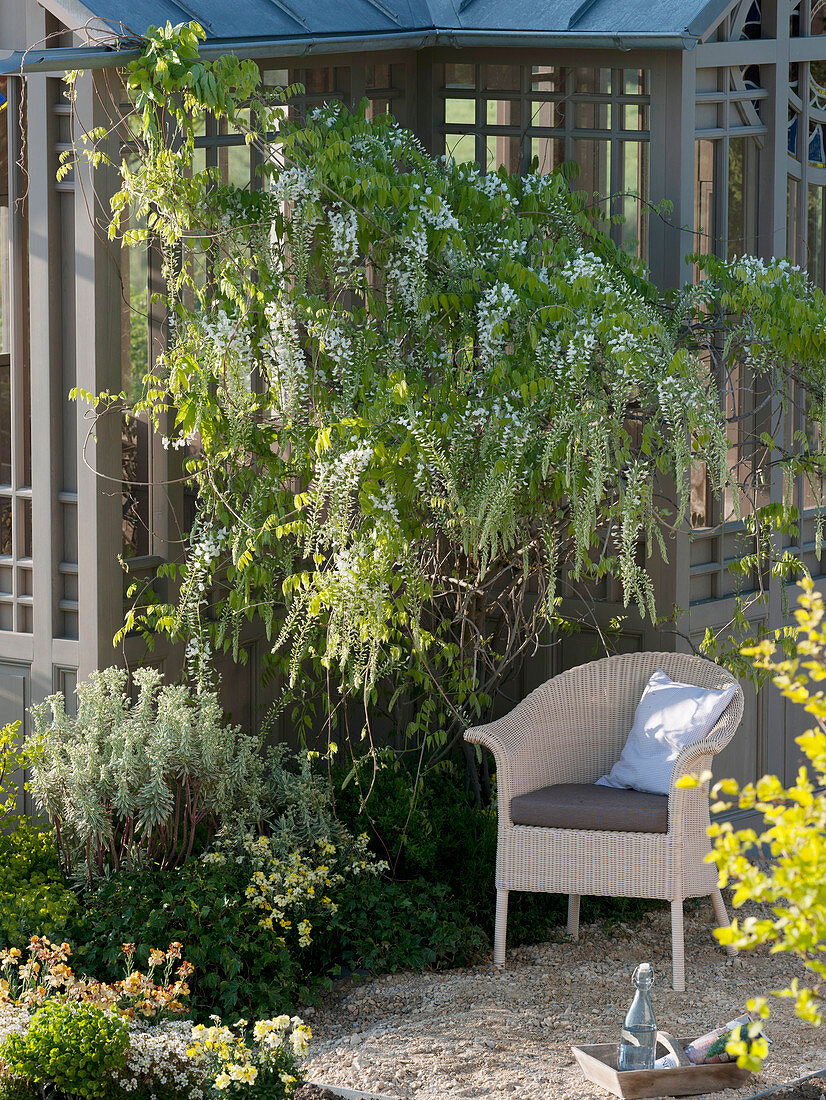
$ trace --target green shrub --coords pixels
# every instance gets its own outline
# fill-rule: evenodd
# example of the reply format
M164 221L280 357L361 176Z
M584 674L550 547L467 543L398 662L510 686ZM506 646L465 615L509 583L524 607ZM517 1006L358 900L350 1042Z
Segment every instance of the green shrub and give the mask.
M487 948L487 937L460 912L456 912L455 901L447 885L419 879L408 882L372 879L347 892L341 902L336 921L336 939L342 962L350 969L363 967L373 971L436 968L470 964L477 961Z
M450 920L468 936L465 955L473 955L479 931L492 938L495 919L495 867L497 840L497 805L477 806L466 788L463 771L449 763L423 774L414 800L413 777L394 751L382 749L376 758L365 756L357 764L345 784L345 772L335 773L337 813L352 832L368 832L373 852L390 862L399 891L387 891L390 905L402 894L415 900L422 883L437 884L446 890L440 912L450 911ZM549 929L565 924L568 900L563 895L515 892L511 893L508 928L509 944L534 943L548 938ZM582 921L600 918L632 919L654 904L636 899L583 898ZM414 903L399 906L399 919L408 918L407 929L415 941L414 919L428 921L426 906ZM426 965L451 965L450 950ZM396 960L399 954L397 945L389 951ZM453 933L442 927L448 942ZM379 768L374 772L374 758Z
M57 853L52 835L23 820L12 833L0 836L0 947L21 946L33 935L44 935L52 939L62 938L73 919L78 907L76 895L64 883L58 863Z
M0 1048L0 1054L10 1075L31 1081L50 1083L67 1096L94 1100L112 1095L114 1091L113 1073L125 1064L129 1041L127 1026L123 1020L94 1005L82 1002L47 1000L34 1015L26 1035L10 1035Z

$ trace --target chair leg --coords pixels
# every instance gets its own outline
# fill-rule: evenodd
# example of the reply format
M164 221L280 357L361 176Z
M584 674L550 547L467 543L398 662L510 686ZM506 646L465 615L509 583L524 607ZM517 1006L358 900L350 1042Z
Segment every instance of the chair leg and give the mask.
M672 945L673 988L677 992L685 992L684 927L683 908L683 898L678 898L671 901Z
M730 926L730 921L719 888L712 889L711 895L717 927L722 928L726 928ZM737 948L733 944L728 944L723 946L727 954L732 957L738 954Z
M579 930L580 895L574 894L570 894L568 900L567 934L575 940L578 940Z
M496 914L495 923L494 946L494 965L498 968L504 968L506 961L506 939L507 925L508 893L507 889L497 888Z

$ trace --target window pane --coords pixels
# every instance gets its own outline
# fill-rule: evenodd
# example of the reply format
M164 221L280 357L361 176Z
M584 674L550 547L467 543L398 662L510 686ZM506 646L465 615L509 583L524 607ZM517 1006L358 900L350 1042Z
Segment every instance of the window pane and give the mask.
M533 66L531 77L531 86L533 91L538 92L564 94L567 69L559 67Z
M811 9L811 35L821 35L826 33L826 0L812 0Z
M447 99L445 102L445 123L449 125L464 125L471 126L475 125L475 101L472 99Z
M824 196L826 188L809 186L807 219L808 223L808 257L807 268L809 276L815 284L822 288L824 287Z
M444 67L444 87L449 88L469 88L471 89L475 87L475 65L471 64L446 64Z
M20 556L27 558L31 558L33 553L32 532L32 500L22 499L23 526L22 531L23 536L22 543L22 552Z
M793 178L789 178L787 192L787 240L786 253L793 264L800 264L800 246L798 228L798 206L799 182Z
M623 74L624 78L624 88L625 94L631 95L638 94L647 94L649 90L648 83L648 70L626 69Z
M575 68L574 72L575 88L577 92L591 94L598 93L609 94L611 90L611 70L606 68L601 69L583 68Z
M609 142L596 140L575 140L574 145L574 159L580 169L580 174L573 182L574 188L587 192L590 200L596 194L598 204L607 214L608 210L610 151Z
M756 251L758 179L758 147L752 138L731 138L729 145L729 189L727 254L729 259L747 253L752 254Z
M516 65L487 65L483 67L484 77L484 87L488 89L520 91L520 67Z
M701 254L712 254L714 250L715 225L714 208L714 183L717 148L717 142L703 140L696 142L696 162L694 214L695 250Z
M539 128L561 128L565 126L565 103L561 101L533 101L531 111L531 126Z
M491 172L502 166L510 173L517 173L521 171L521 139L516 136L488 136L487 141L487 152L486 171Z
M10 381L10 366L7 356L4 360L0 360L0 484L11 485L11 404Z
M577 103L576 108L576 117L575 126L581 129L610 129L611 123L611 106L607 104L587 102L589 103Z
M519 126L521 119L521 105L519 100L486 100L486 121L488 125L509 126Z
M625 249L643 259L647 258L647 208L645 204L649 192L648 175L649 146L647 142L626 141L622 143L622 162L624 178L622 182L622 212L625 220L621 227L621 243Z
M445 155L459 164L476 161L476 151L475 136L471 134L461 135L453 135L447 134L445 138Z
M547 174L561 167L565 158L565 144L563 139L547 138L532 138L531 149L531 158L538 160L538 168L541 173Z
M12 501L8 498L0 497L0 556L11 556L12 552Z
M1 205L0 210L0 354L7 354L10 349L9 341L10 335L10 314L9 235L9 211L7 205ZM0 129L5 135L5 126L6 118L5 114L0 114Z

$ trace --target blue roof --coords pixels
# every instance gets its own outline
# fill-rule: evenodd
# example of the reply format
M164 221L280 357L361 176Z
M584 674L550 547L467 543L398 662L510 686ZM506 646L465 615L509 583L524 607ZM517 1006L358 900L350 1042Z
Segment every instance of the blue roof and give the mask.
M226 40L337 35L369 35L416 31L501 32L505 40L512 32L570 33L572 46L580 34L586 39L594 35L696 35L698 26L709 25L716 15L730 5L731 0L575 0L232 0L84 0L84 7L111 24L121 24L140 34L151 24L178 23L195 19L203 26L209 39Z

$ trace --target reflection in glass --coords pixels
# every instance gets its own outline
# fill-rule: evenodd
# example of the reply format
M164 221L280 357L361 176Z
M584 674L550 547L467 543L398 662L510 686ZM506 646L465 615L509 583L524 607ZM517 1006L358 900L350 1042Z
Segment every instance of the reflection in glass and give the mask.
M475 65L471 64L446 64L444 67L444 87L449 88L474 88L476 79L475 70Z
M0 497L0 556L12 556L13 541L12 536L13 532L12 525L12 500L6 497Z
M475 136L471 134L456 135L448 134L445 138L445 155L459 164L476 161L476 149Z
M746 253L752 254L756 253L758 164L759 150L753 139L745 137L737 138L731 137L729 144L728 229L727 255L729 260Z
M10 485L12 476L11 463L11 403L10 380L10 364L7 356L0 359L0 485Z
M519 136L488 136L486 140L486 171L491 172L503 166L509 173L517 173L521 171L521 142Z
M547 174L560 168L564 162L565 156L565 144L564 139L557 138L533 137L531 144L531 158L537 160L539 173Z
M484 85L485 89L520 91L520 65L485 65L484 70Z
M810 279L823 290L826 273L824 266L824 197L826 197L826 188L815 186L808 186L808 199L807 218L808 232L807 236L808 244L807 269Z
M488 99L486 103L486 123L491 126L519 126L521 119L521 104L519 100L498 100Z
M694 218L695 251L701 254L714 254L714 247L715 233L714 187L717 150L717 143L709 140L700 140L696 142Z
M472 99L447 99L445 102L445 123L449 125L464 125L471 126L475 125L475 101Z
M799 181L789 176L787 190L787 235L786 252L792 263L800 265L801 260L801 252L798 225L798 211Z

